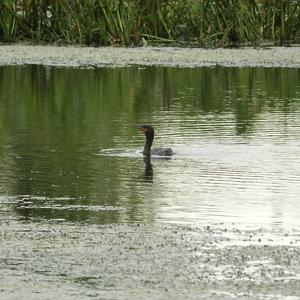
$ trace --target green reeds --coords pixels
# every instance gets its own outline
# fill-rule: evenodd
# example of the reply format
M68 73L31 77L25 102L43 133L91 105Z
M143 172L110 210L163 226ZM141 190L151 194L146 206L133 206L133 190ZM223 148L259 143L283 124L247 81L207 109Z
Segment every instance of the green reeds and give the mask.
M300 43L300 0L294 0L153 0L149 1L137 0L18 0L1 0L0 5L0 41L11 42L28 40L34 42L98 45L140 45L146 42L151 43L158 43L181 44L195 46L221 47L235 44L240 45L258 45L266 41L273 44Z

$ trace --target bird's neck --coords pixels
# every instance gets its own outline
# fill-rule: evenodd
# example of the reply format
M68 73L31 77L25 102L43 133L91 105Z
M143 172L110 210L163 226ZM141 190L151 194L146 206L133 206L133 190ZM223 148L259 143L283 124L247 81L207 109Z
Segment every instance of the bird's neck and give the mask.
M150 133L146 135L146 141L143 152L143 155L147 155L146 156L150 155L150 152L154 137L154 133Z

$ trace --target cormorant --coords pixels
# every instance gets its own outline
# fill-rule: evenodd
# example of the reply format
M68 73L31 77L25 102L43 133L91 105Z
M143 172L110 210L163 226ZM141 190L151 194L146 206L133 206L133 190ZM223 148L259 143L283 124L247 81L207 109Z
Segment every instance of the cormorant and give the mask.
M155 148L151 149L154 137L154 129L152 126L148 125L139 125L138 128L144 133L146 138L146 142L144 147L143 154L145 156L155 155L160 156L172 156L173 154L173 150L170 148Z

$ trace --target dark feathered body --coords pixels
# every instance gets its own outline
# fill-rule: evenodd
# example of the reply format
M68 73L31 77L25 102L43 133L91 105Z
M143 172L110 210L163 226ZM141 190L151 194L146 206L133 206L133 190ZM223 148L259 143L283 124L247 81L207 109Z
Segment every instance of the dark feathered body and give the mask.
M144 145L143 155L147 156L151 155L160 156L172 156L173 154L173 150L170 148L155 148L151 149L154 137L154 129L152 126L148 125L142 125L138 127L140 128L140 130L145 134L146 140L145 147Z
M151 155L164 156L171 156L173 155L173 151L172 148L155 148L151 149Z

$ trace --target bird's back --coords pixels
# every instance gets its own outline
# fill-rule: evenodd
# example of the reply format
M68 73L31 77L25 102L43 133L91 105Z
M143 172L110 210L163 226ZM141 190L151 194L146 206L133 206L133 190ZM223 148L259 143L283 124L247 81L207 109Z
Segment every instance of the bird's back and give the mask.
M172 148L155 148L151 149L151 155L164 156L171 156L173 155L173 151Z

